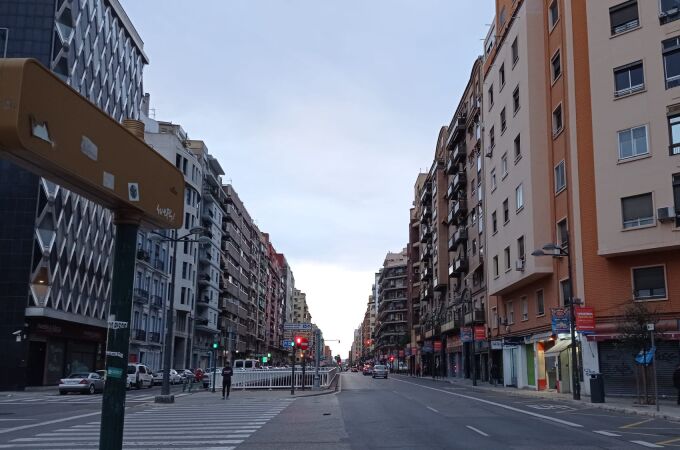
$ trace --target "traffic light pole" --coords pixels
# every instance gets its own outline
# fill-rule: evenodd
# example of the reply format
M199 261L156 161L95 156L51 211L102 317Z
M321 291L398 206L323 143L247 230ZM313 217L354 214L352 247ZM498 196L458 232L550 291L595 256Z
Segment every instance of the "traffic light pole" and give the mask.
M295 395L295 363L296 347L294 346L293 345L291 354L292 356L292 363L291 382L291 395Z
M216 392L216 386L215 388L216 378L216 373L217 367L216 356L217 349L213 349L213 363L211 368L213 373L212 376L212 393Z
M319 370L321 350L321 336L320 329L317 328L315 335L315 371L312 390L320 390L320 377Z
M305 389L305 377L306 359L306 355L304 349L302 352L302 373L301 390L304 391Z

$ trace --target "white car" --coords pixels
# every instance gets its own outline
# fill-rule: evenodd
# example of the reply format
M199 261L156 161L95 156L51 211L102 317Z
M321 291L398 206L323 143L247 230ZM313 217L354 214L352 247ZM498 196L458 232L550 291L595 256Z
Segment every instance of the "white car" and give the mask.
M128 368L127 381L128 386L133 386L139 389L145 386L149 388L153 387L153 378L152 373L145 365L141 364L128 364Z
M170 369L169 376L169 380L170 384L177 384L181 383L181 378L175 369ZM153 381L154 385L162 385L164 371L161 370L153 373Z
M97 392L103 392L104 388L104 382L99 374L94 372L84 372L80 373L74 373L61 380L59 386L59 394L64 395L70 392L77 392L83 394L93 394Z

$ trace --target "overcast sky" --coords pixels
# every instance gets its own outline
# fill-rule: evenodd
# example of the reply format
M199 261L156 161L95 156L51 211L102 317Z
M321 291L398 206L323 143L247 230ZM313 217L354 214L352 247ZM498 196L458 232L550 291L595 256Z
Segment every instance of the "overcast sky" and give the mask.
M399 251L407 242L409 208L413 200L413 184L419 171L429 168L440 126L449 123L493 15L493 0L200 0L121 0L124 7L143 40L151 64L145 68L144 83L157 119L181 124L192 139L203 139L226 171L225 181L231 181L261 230L270 233L276 250L285 254L296 277L296 287L306 292L312 316L327 338L342 341L329 343L335 353L346 359L355 329L361 322L375 271L380 267L387 251Z

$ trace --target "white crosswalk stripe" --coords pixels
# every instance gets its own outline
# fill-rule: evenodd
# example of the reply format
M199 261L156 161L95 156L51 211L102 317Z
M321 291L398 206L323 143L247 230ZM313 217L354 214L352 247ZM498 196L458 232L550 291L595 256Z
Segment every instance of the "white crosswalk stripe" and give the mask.
M145 410L126 414L123 448L127 450L155 449L174 450L190 449L223 450L232 450L288 407L294 399L259 400L254 404L251 399L233 399L228 402L221 402L218 407L202 405L165 405L159 404ZM100 427L99 421L92 421L54 430L38 432L32 436L13 439L6 443L0 444L0 448L35 449L35 448L61 450L68 449L81 450L98 448Z
M16 405L38 403L64 403L71 404L75 403L80 404L101 404L102 400L102 395L80 395L76 394L64 396L50 394L46 394L38 397L25 397L17 396L9 397L9 396L0 398L0 405ZM128 394L126 398L126 403L141 403L153 401L155 395L133 395ZM189 394L179 394L174 397L178 397Z

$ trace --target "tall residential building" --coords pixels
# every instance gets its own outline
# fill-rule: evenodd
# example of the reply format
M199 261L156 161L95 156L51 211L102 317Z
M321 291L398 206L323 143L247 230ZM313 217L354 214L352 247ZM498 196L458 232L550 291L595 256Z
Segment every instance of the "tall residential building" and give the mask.
M396 361L404 357L404 350L410 340L409 332L407 328L408 320L407 291L407 250L405 249L398 253L388 253L385 258L379 281L381 296L375 324L375 347L378 358L383 362L389 362L392 358Z
M26 385L53 384L70 372L103 368L106 339L106 319L110 294L114 233L111 213L97 205L69 192L6 161L0 161L0 214L3 218L0 228L0 299L4 311L0 318L0 342L5 352L0 364L0 389L22 388ZM118 121L128 118L139 119L142 98L142 71L148 60L143 50L142 40L117 0L96 0L85 2L48 0L0 1L0 24L7 57L31 57L37 59L76 90ZM17 342L13 333L20 329L27 338Z
M221 177L224 172L217 159L210 155L204 142L199 140L189 140L187 144L188 148L197 157L201 164L203 176L201 207L201 220L200 224L207 233L205 237L209 238L209 242L199 244L198 261L196 275L197 281L195 307L194 338L189 347L192 352L191 367L209 367L213 343L218 341L219 327L219 299L221 291L222 265L222 249L223 232L222 227L225 210L223 206L226 195L222 189Z
M409 239L407 247L407 289L409 326L410 334L410 348L408 348L406 353L409 370L414 371L419 364L421 359L421 349L418 343L422 343L421 324L421 264L420 221L419 206L416 201L422 191L427 178L427 173L420 173L417 178L414 187L414 199L413 206L409 212Z
M181 229L169 231L169 236L174 238L187 235L191 229L201 224L201 201L203 197L203 167L199 158L190 148L187 134L180 125L151 119L146 115L142 115L145 126L145 141L159 153L174 164L182 172L185 182L184 220ZM191 363L191 342L193 342L196 299L199 246L197 242L182 242L177 249L176 274L169 289L174 288L174 325L171 364L174 368L189 367ZM169 243L168 248L168 267L171 272L174 243ZM161 329L161 343L165 343L165 321L168 317L164 314ZM167 297L163 307L167 315L168 304ZM131 340L131 354L135 343ZM160 366L151 365L152 369ZM138 360L143 360L138 354ZM195 240L198 236L192 236Z
M461 338L461 327L465 327L469 333L470 328L482 329L486 336L486 324L485 307L487 303L486 291L485 260L484 166L486 160L493 156L493 146L485 151L482 146L481 75L482 58L478 58L473 65L469 79L448 129L446 167L449 182L447 193L450 202L447 221L449 227L448 248L450 256L449 274L450 278L449 302L442 327L442 350L446 355L443 375L466 377L481 375L481 379L487 379L489 360L489 344L487 339L464 342ZM502 128L498 131L502 133L506 130Z
M294 289L293 293L294 315L294 322L299 323L311 323L311 314L310 314L306 299L306 294L298 289Z

